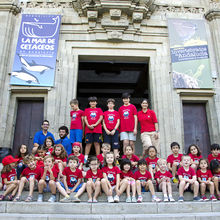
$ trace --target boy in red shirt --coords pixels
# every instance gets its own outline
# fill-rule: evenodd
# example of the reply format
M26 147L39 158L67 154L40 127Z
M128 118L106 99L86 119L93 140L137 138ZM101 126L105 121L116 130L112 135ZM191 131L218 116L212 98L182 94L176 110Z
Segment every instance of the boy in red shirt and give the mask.
M71 143L77 142L82 143L83 134L84 126L84 113L83 111L79 109L79 103L77 99L74 99L70 101L70 105L72 109L72 111L70 113L71 120L70 131L70 139Z
M33 155L28 155L24 158L24 162L28 167L23 170L21 174L21 179L19 183L19 187L17 196L16 197L13 201L20 201L21 194L24 188L29 188L29 194L25 201L28 202L34 201L33 200L33 192L34 188L37 188L38 181L40 180L41 174L41 168L37 166L36 165L36 161Z
M147 164L145 159L142 159L138 161L138 168L139 170L135 172L134 177L134 178L136 181L136 185L138 197L137 202L140 203L142 202L143 198L141 194L142 191L150 191L152 196L152 202L158 202L162 201L157 197L156 198L154 187L151 179L151 175L149 171L147 171Z
M106 155L106 153L110 152L111 148L110 144L106 143L103 143L101 148L102 154L99 154L97 157L97 158L101 164L102 167L104 163L104 159Z
M208 159L209 163L213 160L214 160L214 159L219 161L220 163L220 146L217 144L212 144L211 147L211 154L208 155Z
M80 202L80 199L77 197L80 196L85 190L85 188L86 184L83 184L82 181L83 176L81 170L77 168L79 160L78 159L76 156L70 156L68 160L68 166L64 168L63 173L63 180L62 182L60 181L56 183L58 191L65 197L59 201L62 202L66 202L64 203L73 202ZM71 199L69 195L70 194L74 192L77 192L77 194Z
M177 142L172 142L171 145L171 150L173 154L169 155L167 158L168 168L171 172L173 177L172 178L173 183L178 183L178 179L176 177L178 168L180 167L181 157L182 159L183 154L179 154L180 146Z
M182 156L182 162L181 160L182 165L183 166L179 168L177 173L179 180L179 197L178 201L181 202L185 201L184 200L183 194L185 190L192 190L194 194L194 196L193 200L196 201L202 201L202 199L198 196L199 188L199 184L196 176L195 171L191 166L190 168L191 161L191 157L188 155L184 155L186 156Z
M85 161L87 161L90 150L93 143L94 143L96 154L97 155L101 154L100 153L100 144L102 141L102 136L101 138L102 131L102 127L101 123L103 118L103 111L99 108L96 107L97 103L97 98L95 97L91 97L87 100L89 101L90 108L85 109L84 115L85 117L85 132L86 138L85 157Z
M135 144L137 132L137 125L138 121L137 116L137 111L136 107L132 104L130 104L130 94L126 93L122 93L122 98L124 105L119 108L120 124L120 140L123 141L123 153L125 153L125 147L129 145L130 147L131 145L135 153Z
M119 156L119 148L120 148L118 139L119 133L118 129L120 124L119 114L118 112L114 110L115 102L115 100L113 99L108 99L107 101L108 111L105 111L104 114L103 122L104 134L103 132L104 141L105 143L109 143L112 147L112 149L116 158L120 157Z
M37 202L43 202L43 191L46 192L51 192L52 194L48 201L49 202L55 202L56 200L56 180L58 176L59 170L58 166L56 165L54 165L54 159L52 156L48 155L44 157L44 167L41 171L41 178L38 185L38 189L39 193Z

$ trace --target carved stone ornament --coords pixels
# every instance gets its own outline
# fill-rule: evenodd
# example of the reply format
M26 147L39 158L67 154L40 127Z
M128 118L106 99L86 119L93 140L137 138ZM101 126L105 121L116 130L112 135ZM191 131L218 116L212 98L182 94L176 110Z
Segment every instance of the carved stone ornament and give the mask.
M0 0L0 11L8 11L14 14L14 15L18 14L21 10L21 8L19 7L17 2L15 1L10 0L6 1L2 0L1 2Z
M78 12L79 16L84 17L82 16L88 17L90 32L95 32L100 29L100 27L106 31L108 39L113 40L122 40L124 31L127 31L130 26L133 33L139 31L141 22L145 19L149 19L156 7L154 3L155 0L72 0L73 5L74 9Z

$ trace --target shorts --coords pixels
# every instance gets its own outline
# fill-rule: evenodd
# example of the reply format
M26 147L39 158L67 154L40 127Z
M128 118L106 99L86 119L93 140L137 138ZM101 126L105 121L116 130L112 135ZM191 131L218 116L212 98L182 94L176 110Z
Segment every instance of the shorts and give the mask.
M49 182L46 182L46 186L43 190L43 192L51 192L51 190L49 186Z
M78 191L82 186L84 183L80 183L77 188L76 188L74 192L78 192ZM64 183L60 181L59 182L64 189L65 189ZM75 187L70 187L69 186L67 187L71 190Z
M86 143L95 143L93 142L101 143L102 141L102 135L99 133L87 133L86 136Z
M121 132L120 135L120 139L121 141L125 140L136 141L136 134L135 136L133 132Z
M119 138L118 140L119 132L116 130L114 135L107 135L105 131L103 133L104 143L109 143L112 147L113 151L114 149L118 149L120 148L119 143Z
M78 142L82 143L83 131L84 130L78 129L70 129L70 139L71 143Z

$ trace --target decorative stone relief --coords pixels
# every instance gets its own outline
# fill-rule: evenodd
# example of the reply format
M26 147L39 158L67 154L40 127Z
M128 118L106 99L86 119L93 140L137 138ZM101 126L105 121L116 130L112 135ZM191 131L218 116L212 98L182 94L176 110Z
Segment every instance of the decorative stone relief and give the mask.
M21 10L21 8L15 3L13 2L15 1L3 1L5 0L1 1L0 6L0 11L8 11L14 14L14 15L18 14Z

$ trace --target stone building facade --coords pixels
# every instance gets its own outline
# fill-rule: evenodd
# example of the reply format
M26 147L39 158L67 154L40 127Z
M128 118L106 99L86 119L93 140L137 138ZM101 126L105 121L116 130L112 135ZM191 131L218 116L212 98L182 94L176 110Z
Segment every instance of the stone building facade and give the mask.
M212 0L102 0L27 0L23 1L9 0L0 0L0 58L0 146L12 148L16 126L19 100L43 100L43 117L49 120L51 125L50 130L57 135L58 127L64 124L69 126L70 122L69 111L69 101L77 95L79 63L85 61L102 61L127 63L147 63L148 81L142 83L148 84L148 97L151 101L151 106L155 111L159 121L161 144L161 155L165 157L170 153L169 145L173 141L177 141L184 147L184 128L183 109L184 103L196 104L200 103L205 106L210 143L220 142L220 81L219 77L220 67L220 2ZM10 85L10 73L12 68L22 13L29 14L57 14L62 15L62 20L57 58L54 87L14 86ZM172 83L172 75L167 22L167 18L204 19L207 33L214 89L174 89Z

